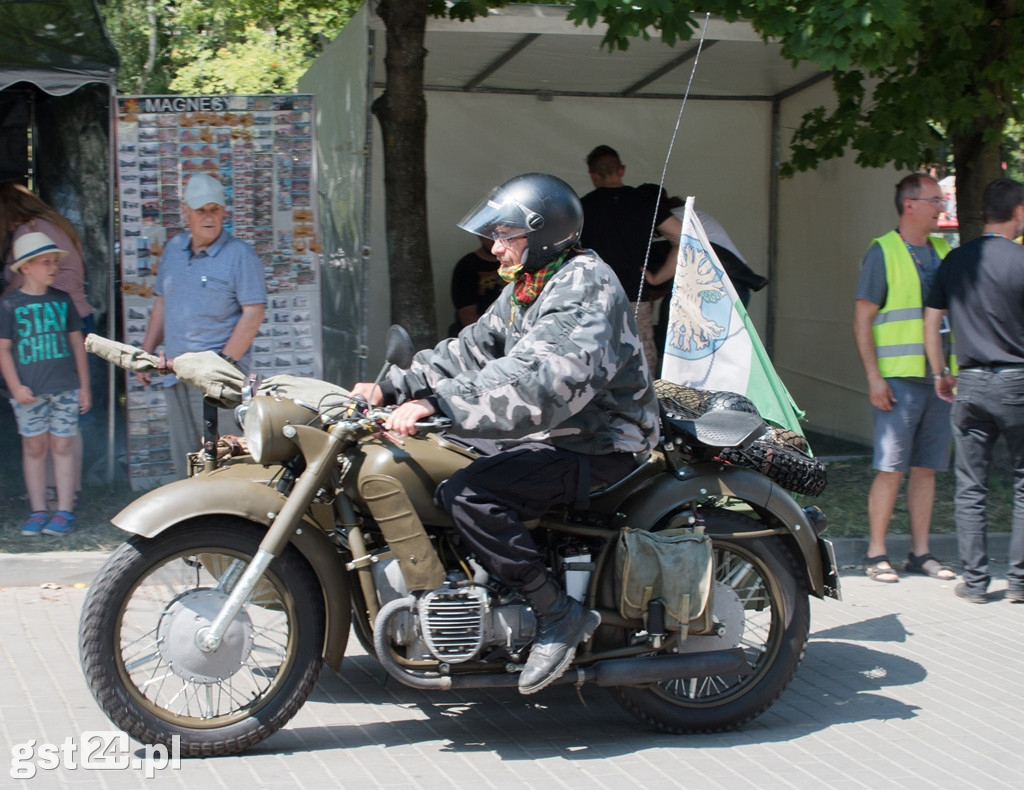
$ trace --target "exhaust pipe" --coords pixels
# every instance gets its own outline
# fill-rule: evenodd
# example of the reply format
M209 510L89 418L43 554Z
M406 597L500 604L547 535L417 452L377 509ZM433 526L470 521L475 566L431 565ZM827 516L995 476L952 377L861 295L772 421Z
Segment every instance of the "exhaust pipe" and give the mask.
M593 683L602 687L625 686L643 686L663 682L693 678L723 676L748 676L753 673L742 649L697 653L629 658L600 661L591 666L571 669L550 685L556 685ZM427 679L420 676L410 676L409 671L401 670L402 674L398 679L407 684L422 688L452 690L490 688L509 688L518 686L518 673L441 676L430 678L428 684L422 683Z
M717 676L747 676L753 673L742 649L727 650L608 660L599 662L583 670L588 675L587 680L591 680L599 686L638 686L673 680Z

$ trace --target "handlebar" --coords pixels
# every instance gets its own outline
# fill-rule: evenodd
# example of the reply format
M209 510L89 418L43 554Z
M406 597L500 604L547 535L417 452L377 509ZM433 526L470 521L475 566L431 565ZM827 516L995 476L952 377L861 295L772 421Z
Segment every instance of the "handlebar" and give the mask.
M383 428L395 406L381 407L370 407L363 413L359 419L375 426L378 431L400 445L403 439L390 433ZM422 420L414 423L418 433L427 434L440 432L450 429L452 423L449 418L439 415L426 420Z

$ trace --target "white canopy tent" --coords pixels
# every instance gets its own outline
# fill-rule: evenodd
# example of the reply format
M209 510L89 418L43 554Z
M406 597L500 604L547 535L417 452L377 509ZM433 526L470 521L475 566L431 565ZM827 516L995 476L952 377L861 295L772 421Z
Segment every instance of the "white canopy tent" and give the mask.
M858 262L871 240L894 224L891 196L896 177L892 170L865 171L842 159L787 181L777 178L779 162L803 111L832 100L828 75L808 63L794 67L780 56L778 45L765 44L748 24L710 20L685 109L680 112L700 38L669 47L657 41L634 40L626 53L601 50L603 27L577 27L567 20L565 6L512 5L471 23L436 19L428 22L426 67L429 237L440 336L452 318L448 284L453 265L476 241L454 224L488 189L521 172L546 171L565 179L582 195L591 189L583 157L598 143L618 149L630 184L663 181L670 195L696 195L696 206L717 217L755 269L771 277L771 286L753 297L750 310L779 371L814 429L854 438L870 437L870 412L850 327ZM343 382L376 370L382 351L384 330L394 317L388 315L388 268L384 231L382 146L368 106L384 88L384 30L381 20L365 6L302 78L299 88L317 95L321 195L325 254L325 343L327 376Z

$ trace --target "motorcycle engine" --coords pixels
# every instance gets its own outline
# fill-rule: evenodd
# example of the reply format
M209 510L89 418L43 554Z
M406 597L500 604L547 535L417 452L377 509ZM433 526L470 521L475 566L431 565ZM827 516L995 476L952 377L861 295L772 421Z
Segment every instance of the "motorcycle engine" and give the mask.
M469 579L457 572L450 574L445 584L418 597L413 608L394 618L391 624L391 637L394 644L405 647L405 658L412 660L435 660L449 664L466 662L477 658L519 660L520 654L533 638L536 631L536 620L532 611L520 597L500 595L489 587ZM389 560L374 566L373 571L382 604L408 594L396 562Z

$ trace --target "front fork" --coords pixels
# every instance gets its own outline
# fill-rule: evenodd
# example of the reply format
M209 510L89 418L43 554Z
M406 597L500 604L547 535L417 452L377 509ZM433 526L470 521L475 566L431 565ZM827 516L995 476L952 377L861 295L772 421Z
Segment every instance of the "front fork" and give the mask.
M300 524L303 516L322 487L325 480L334 467L341 440L329 431L303 425L289 425L284 428L285 436L295 442L308 462L306 468L296 482L279 513L275 515L253 559L248 565L213 621L199 636L199 648L205 652L215 651L220 645L229 625L239 613L261 577L273 560L282 552Z

